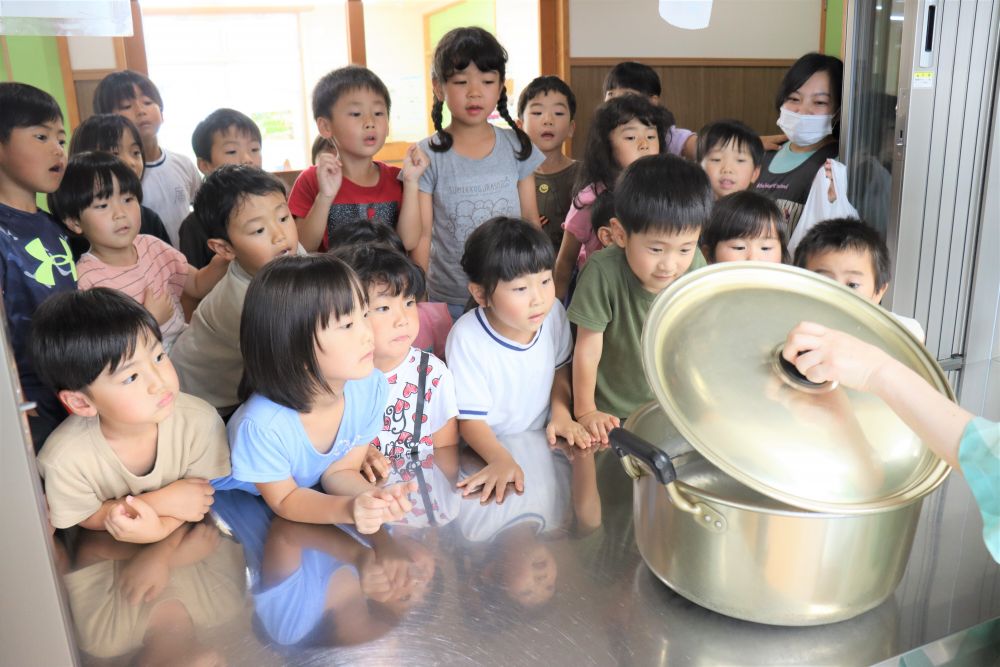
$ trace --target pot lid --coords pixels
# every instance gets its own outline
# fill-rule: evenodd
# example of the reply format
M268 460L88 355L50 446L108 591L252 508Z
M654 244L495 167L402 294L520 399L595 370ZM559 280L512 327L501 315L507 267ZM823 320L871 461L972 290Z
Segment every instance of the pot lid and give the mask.
M662 408L682 436L708 460L734 478L769 497L801 508L825 512L864 513L904 505L930 492L946 478L950 468L922 444L918 437L877 396L836 386L804 384L781 363L780 352L789 331L803 319L841 330L880 348L918 373L941 393L954 398L942 370L926 350L889 312L860 298L849 289L822 276L795 267L757 262L734 262L714 265L679 279L658 296L651 307L642 336L643 364L646 376Z

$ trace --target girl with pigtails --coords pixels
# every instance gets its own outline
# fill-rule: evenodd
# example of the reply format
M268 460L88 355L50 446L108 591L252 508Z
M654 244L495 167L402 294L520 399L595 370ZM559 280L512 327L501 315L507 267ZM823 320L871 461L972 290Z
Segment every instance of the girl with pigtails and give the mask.
M420 148L429 158L429 166L419 180L422 237L413 258L427 269L427 288L429 300L447 303L453 319L459 318L469 298L468 281L460 262L467 237L480 224L497 216L520 217L538 225L539 221L535 196L534 171L544 160L544 155L515 123L509 114L504 83L507 53L492 34L476 26L451 30L439 42L433 58L432 81L435 100L431 111L436 133L420 142ZM487 121L495 109L510 128L495 127ZM444 106L450 113L450 122L444 126Z

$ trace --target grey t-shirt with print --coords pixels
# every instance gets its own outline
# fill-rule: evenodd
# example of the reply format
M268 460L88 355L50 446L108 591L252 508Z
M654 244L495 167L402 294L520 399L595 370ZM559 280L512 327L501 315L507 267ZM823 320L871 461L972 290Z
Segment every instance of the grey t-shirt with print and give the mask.
M428 275L428 295L431 300L464 305L469 298L468 281L460 263L466 240L472 231L485 221L497 216L521 217L521 208L517 186L519 181L531 175L544 160L544 154L533 145L531 155L524 161L517 160L516 153L520 147L516 133L510 129L494 127L496 138L492 152L484 158L476 160L459 155L454 149L441 153L431 151L429 144L433 137L422 140L418 146L429 157L429 165L419 181L419 190L433 195L433 218L430 260Z

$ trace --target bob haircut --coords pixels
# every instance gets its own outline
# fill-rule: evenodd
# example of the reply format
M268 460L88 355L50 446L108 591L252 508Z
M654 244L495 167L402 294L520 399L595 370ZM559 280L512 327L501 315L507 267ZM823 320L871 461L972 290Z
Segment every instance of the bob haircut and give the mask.
M756 168L760 166L764 156L764 146L758 134L740 121L728 119L714 122L707 125L699 131L697 143L697 162L701 162L709 152L717 148L723 148L732 143L738 151L749 153Z
M796 92L812 76L818 72L827 72L830 81L831 111L833 115L832 136L839 137L843 79L843 62L836 57L813 52L803 55L787 70L780 84L775 97L775 107L779 114L781 108L790 95Z
M153 315L136 301L123 293L113 289L97 287L88 290L60 292L51 296L40 305L32 318L31 341L31 353L36 372L41 380L56 392L64 390L76 391L85 390L106 370L112 374L133 356L139 342L150 339L162 340L159 327Z
M662 154L643 157L635 161L622 173L615 190L615 209L617 219L628 234L654 231L673 234L692 229L701 229L708 220L713 206L713 193L705 172L695 164L673 155Z
M276 177L256 167L247 165L223 165L206 177L193 202L193 209L207 239L220 239L230 241L228 227L233 214L241 207L248 196L262 196L272 193L285 194L284 184Z
M501 216L486 221L472 232L467 239L461 261L461 266L471 282L483 287L487 299L491 296L500 282L511 281L522 276L554 269L555 253L552 242L542 230L521 219Z
M633 61L624 61L617 64L608 72L603 85L603 94L605 95L611 90L617 88L633 90L648 97L660 96L662 90L660 78L652 68L647 65Z
M883 289L891 280L891 264L886 244L878 232L864 221L852 218L837 218L820 222L807 232L795 249L794 264L801 268L805 268L810 258L815 254L832 251L854 251L868 254L871 259L876 291Z
M212 112L197 125L192 135L192 148L197 158L204 160L211 163L211 151L216 133L223 133L233 127L240 133L259 143L262 141L260 129L250 117L237 110L226 108L221 108Z
M343 248L360 244L371 245L378 245L389 248L405 255L406 251L404 245L396 232L390 225L373 219L360 218L356 221L344 224L339 224L329 231L328 244L331 252Z
M387 296L401 296L421 298L425 291L425 280L423 272L417 265L404 255L382 244L357 244L342 247L333 251L332 254L342 260L352 268L366 291L381 285L387 286Z
M70 143L69 152L70 156L87 151L100 151L115 154L124 135L127 131L138 146L144 163L145 163L145 154L140 134L138 129L131 120L121 115L115 114L94 114L81 123L73 133Z
M329 253L303 256L284 256L271 261L254 276L247 290L240 326L240 345L244 360L244 371L239 390L240 402L245 401L255 392L279 404L300 412L308 412L318 394L332 392L320 369L316 353L318 332L342 317L350 315L358 305L367 305L366 292L349 266Z
M391 99L388 89L383 81L373 72L365 67L354 65L350 65L332 71L322 77L314 87L312 97L312 107L314 118L331 118L333 107L342 95L353 90L366 89L371 91L384 99L387 113L391 110Z
M63 121L63 116L56 100L48 93L31 85L16 82L0 82L0 143L7 143L14 129L30 127L54 121Z
M561 94L566 98L571 121L575 117L577 106L576 97L569 85L557 76L546 75L535 78L523 90L518 98L517 113L519 118L523 118L527 105L536 97L551 93Z
M115 113L123 102L137 99L135 88L137 87L141 93L155 102L162 112L164 107L162 98L155 84L147 77L137 72L130 70L111 72L99 82L94 94L93 109L95 114Z
M715 251L717 244L734 239L751 239L767 237L773 230L780 242L782 263L788 263L790 259L787 244L786 224L778 207L770 198L751 190L732 193L715 202L709 219L703 230L701 240L703 252L709 262L715 262Z
M105 199L112 196L114 189L114 182L117 181L120 193L133 194L141 204L142 198L141 182L135 172L113 154L98 151L75 154L68 161L63 178L58 189L47 197L51 211L60 220L79 220L83 211L89 207L95 199Z
M670 129L674 124L674 117L666 108L654 104L644 97L637 95L624 95L605 102L596 109L588 134L580 167L574 187L574 204L579 208L584 207L579 198L580 192L591 185L599 184L612 189L622 170L614 160L610 134L618 127L636 119L647 126L656 128L659 142L659 154L665 154L669 143Z

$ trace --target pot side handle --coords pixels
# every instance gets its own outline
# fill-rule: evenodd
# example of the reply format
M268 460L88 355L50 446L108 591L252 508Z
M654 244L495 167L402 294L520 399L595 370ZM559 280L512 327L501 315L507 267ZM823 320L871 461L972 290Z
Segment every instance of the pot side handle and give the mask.
M628 456L634 457L646 465L661 484L667 485L676 480L676 471L668 455L645 440L623 428L619 427L612 429L609 433L609 441L616 454L621 458Z

